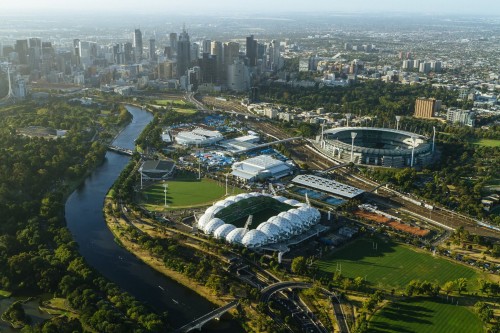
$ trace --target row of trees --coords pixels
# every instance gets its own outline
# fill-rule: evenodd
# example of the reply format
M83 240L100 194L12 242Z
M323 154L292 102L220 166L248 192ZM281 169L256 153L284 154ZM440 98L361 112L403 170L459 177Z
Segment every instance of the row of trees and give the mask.
M79 325L72 319L67 318L50 320L38 325L25 327L22 332L65 332L69 330L80 332L84 326L99 332L160 332L166 329L165 316L159 316L105 279L88 266L80 255L69 231L66 227L63 213L65 196L68 192L70 183L78 180L104 158L105 150L103 144L89 142L94 124L95 111L79 107L61 107L64 112L60 112L59 103L53 105L49 103L40 114L30 112L31 104L18 107L19 112L0 119L0 150L3 156L0 160L0 215L2 219L0 226L0 285L15 294L36 295L48 293L67 299L71 307L80 314ZM69 131L66 138L53 140L17 136L9 129L44 123L39 121L39 117L51 120L48 125L59 127L68 126Z

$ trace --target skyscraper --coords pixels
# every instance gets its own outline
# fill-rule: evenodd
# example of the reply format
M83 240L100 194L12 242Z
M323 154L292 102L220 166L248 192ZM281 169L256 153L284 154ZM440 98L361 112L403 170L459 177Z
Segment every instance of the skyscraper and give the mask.
M27 65L28 59L28 40L17 40L15 46L15 50L18 55L18 59L20 64L22 64Z
M177 51L177 33L170 33L169 36L171 50L174 55Z
M228 43L224 43L224 55L223 60L224 64L227 68L227 66L233 64L234 62L235 61L239 59L239 54L240 44L235 42L226 42Z
M223 66L223 46L221 42L217 41L212 41L211 44L211 55L216 56L216 81L221 83L224 79Z
M211 45L212 41L208 39L204 40L203 39L202 46L202 52L205 53L211 53Z
M156 59L156 44L155 39L150 39L149 42L149 57L151 61L157 60Z
M255 40L253 35L246 37L246 56L248 60L248 66L253 67L255 67L257 63L257 56L258 50L257 41Z
M191 47L188 33L186 31L184 27L183 32L179 35L179 39L177 43L177 73L178 77L184 76L191 63Z
M143 48L142 33L139 29L135 29L133 37L133 45L134 49L135 61L139 61L142 59L143 53Z

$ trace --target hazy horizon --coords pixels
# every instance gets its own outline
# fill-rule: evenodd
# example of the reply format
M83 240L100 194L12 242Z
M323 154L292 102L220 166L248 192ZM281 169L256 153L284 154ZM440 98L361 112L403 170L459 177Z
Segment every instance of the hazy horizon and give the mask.
M473 7L469 0L421 0L415 3L405 3L398 0L352 0L348 1L320 0L311 3L297 0L256 0L249 2L240 2L232 0L213 0L209 1L195 0L185 0L178 2L167 2L159 0L144 0L140 2L134 0L110 1L106 2L94 0L88 0L81 2L58 0L19 0L0 4L0 15L41 15L67 13L90 14L145 14L149 15L154 14L162 15L171 14L212 15L256 13L264 13L268 16L290 13L385 13L408 13L438 15L469 15L500 16L500 2L496 0L475 0Z

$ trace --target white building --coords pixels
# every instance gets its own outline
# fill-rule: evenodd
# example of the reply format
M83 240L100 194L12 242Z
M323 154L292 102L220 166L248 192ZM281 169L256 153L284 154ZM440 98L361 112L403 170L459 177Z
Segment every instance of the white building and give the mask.
M232 167L232 175L244 181L251 181L264 180L270 178L280 178L292 174L292 166L284 162L275 159L268 155L262 155L248 159L244 161L234 163Z
M175 141L179 144L189 146L206 146L214 144L222 140L223 138L222 134L218 131L205 130L201 128L197 128L192 131L183 131L178 133L175 137Z

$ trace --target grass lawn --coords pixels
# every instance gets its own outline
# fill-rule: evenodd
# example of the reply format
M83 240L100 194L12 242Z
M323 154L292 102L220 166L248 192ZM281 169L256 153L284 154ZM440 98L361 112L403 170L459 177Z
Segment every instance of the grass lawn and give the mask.
M0 288L0 297L10 298L8 297L10 297L12 293L8 291L2 290Z
M443 258L435 257L431 253L416 250L408 246L395 243L389 240L361 238L351 243L318 262L319 271L333 274L340 263L342 275L353 278L360 276L366 278L369 284L381 289L403 289L412 279L426 280L430 282L438 282L441 286L447 281L462 278L468 278L468 290L477 289L477 278L482 277L480 273L466 266L454 263ZM375 251L373 243L377 243Z
M381 310L376 313L370 322L369 332L400 333L439 333L443 332L464 333L478 333L483 332L483 325L479 318L470 310L467 307L449 303L444 300L437 299L418 298L389 304Z
M473 144L486 147L500 147L500 140L490 139L479 139L481 140L476 140L472 142Z
M202 179L201 181L194 178L167 180L168 187L167 190L167 204L169 209L185 208L208 205L225 197L225 185L222 181L219 185L216 181L209 179ZM147 209L154 210L163 210L165 196L163 183L159 182L145 189L141 193L141 204L145 205ZM243 192L237 188L229 187L230 194L237 194Z
M197 110L193 109L174 108L173 107L173 111L177 112L178 113L189 114L193 114L197 112Z
M160 105L170 105L171 103L179 105L186 105L186 103L184 100L180 99L171 100L167 99L163 99L165 100L155 100L155 104Z

